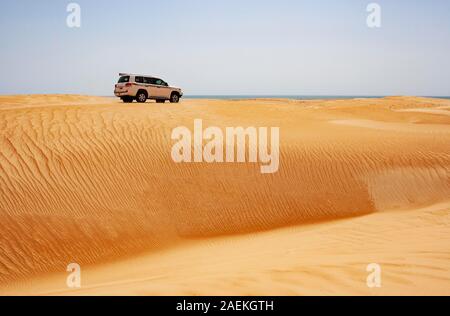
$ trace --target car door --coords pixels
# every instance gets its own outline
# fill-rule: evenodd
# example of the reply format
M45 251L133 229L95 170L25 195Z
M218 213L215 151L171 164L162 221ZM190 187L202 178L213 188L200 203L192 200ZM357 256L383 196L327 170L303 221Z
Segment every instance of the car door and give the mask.
M160 98L159 94L161 93L155 83L157 79L149 77L144 77L143 79L146 89L148 93L148 97L151 99L155 99Z
M158 92L159 97L163 99L168 99L170 98L171 90L168 86L163 80L159 79L155 79L155 85L157 86Z

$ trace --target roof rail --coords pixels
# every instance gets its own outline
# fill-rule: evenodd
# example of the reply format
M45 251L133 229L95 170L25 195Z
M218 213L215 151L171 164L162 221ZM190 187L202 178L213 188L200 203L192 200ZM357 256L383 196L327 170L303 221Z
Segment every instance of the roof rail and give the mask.
M119 73L119 76L138 76L147 77L154 78L158 78L158 77L150 75L135 74L127 73Z

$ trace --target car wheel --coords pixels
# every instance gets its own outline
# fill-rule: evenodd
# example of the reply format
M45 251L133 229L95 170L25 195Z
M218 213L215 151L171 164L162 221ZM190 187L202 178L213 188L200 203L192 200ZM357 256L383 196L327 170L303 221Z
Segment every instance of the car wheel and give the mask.
M180 98L179 95L180 94L174 93L173 92L170 98L170 102L173 103L178 103Z
M139 103L145 103L147 100L147 94L143 91L139 91L136 96L136 101Z
M131 103L133 102L133 98L131 97L123 97L122 100L124 103Z

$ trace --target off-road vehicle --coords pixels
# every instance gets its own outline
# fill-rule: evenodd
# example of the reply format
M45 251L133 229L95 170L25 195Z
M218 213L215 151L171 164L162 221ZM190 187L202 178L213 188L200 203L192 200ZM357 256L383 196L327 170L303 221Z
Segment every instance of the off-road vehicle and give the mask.
M121 73L119 81L115 86L114 94L126 103L130 103L135 100L140 103L145 103L149 99L155 100L159 103L163 103L168 100L172 103L178 103L183 94L180 88L171 87L163 80L152 76L128 74Z

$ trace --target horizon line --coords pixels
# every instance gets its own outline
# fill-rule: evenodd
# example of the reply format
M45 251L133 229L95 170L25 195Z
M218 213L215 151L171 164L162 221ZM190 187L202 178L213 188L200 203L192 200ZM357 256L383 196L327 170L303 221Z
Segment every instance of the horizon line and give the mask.
M363 94L185 94L182 98L213 97L234 97L257 98L271 98L278 97L282 98L303 97L324 97L331 98L329 97L356 98L372 98L395 97L412 97L435 98L450 98L450 95L414 95L392 94L381 95ZM75 93L28 93L8 94L4 94L0 93L0 97L14 96L37 95L35 96L44 95L76 95L81 96L104 97L116 97L113 95L89 94Z

